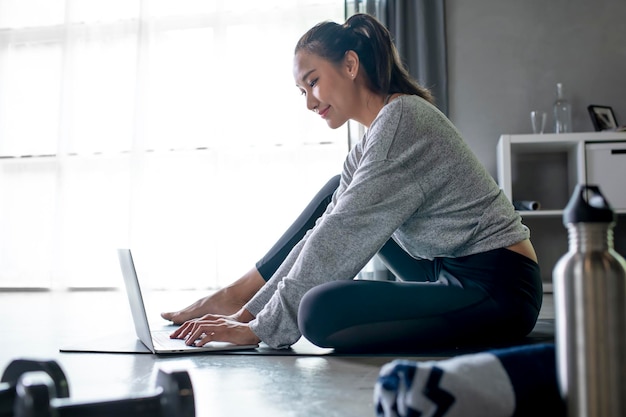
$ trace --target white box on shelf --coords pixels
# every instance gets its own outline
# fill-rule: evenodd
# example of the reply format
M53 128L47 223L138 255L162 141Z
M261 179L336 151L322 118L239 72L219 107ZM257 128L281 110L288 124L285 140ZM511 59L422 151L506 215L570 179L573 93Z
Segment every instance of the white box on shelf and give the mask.
M626 142L617 142L613 143L586 143L586 180L588 184L595 184L599 186L603 194L615 210L621 210L626 209L626 186L624 182L626 178Z

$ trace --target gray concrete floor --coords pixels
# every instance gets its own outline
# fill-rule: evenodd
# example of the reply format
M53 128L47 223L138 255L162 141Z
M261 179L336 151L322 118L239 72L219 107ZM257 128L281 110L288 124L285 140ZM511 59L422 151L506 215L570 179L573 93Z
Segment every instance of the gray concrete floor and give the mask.
M92 292L0 292L0 330L2 337L0 352L0 372L15 358L54 359L62 366L69 380L72 401L90 402L149 395L155 392L155 377L158 369L188 371L194 387L197 415L203 417L240 416L253 415L257 417L316 416L333 417L374 416L373 389L381 366L395 358L387 356L270 356L196 354L181 356L162 356L143 354L61 353L58 348L81 341L109 335L113 337L133 337L133 329L125 293L112 291ZM150 315L159 323L158 311L183 307L200 296L197 292L155 293L146 298ZM552 299L548 294L542 313L542 318L554 318ZM421 356L408 358L418 360L438 359Z

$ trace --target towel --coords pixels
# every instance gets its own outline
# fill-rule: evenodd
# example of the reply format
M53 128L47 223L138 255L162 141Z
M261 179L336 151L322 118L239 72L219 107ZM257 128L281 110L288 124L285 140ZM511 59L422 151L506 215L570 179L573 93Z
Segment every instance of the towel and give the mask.
M509 417L513 416L554 417L565 416L565 406L558 389L555 349L553 344L539 344L492 350L478 353L462 355L445 360L420 362L407 360L394 360L381 368L374 392L374 403L378 417Z

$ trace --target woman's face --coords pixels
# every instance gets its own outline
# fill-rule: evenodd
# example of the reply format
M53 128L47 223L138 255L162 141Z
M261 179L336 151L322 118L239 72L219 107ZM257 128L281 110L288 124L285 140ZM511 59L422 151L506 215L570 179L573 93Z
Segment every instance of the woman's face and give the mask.
M330 128L334 129L343 125L347 120L351 119L354 111L354 85L353 81L356 74L351 69L349 65L336 66L327 60L311 53L300 51L294 56L294 76L296 85L305 97L307 108L319 114L327 123Z

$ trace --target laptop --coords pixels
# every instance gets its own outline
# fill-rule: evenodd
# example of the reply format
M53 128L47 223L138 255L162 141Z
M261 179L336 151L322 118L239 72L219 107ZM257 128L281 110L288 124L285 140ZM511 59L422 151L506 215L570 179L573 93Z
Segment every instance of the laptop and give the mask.
M250 349L258 347L258 344L250 345L238 345L227 342L212 341L202 346L188 346L183 339L170 339L169 335L171 334L173 330L151 330L149 324L143 299L132 255L130 249L118 249L118 255L127 294L134 323L136 334L138 338L152 353L159 354L204 352L212 352L233 350Z

